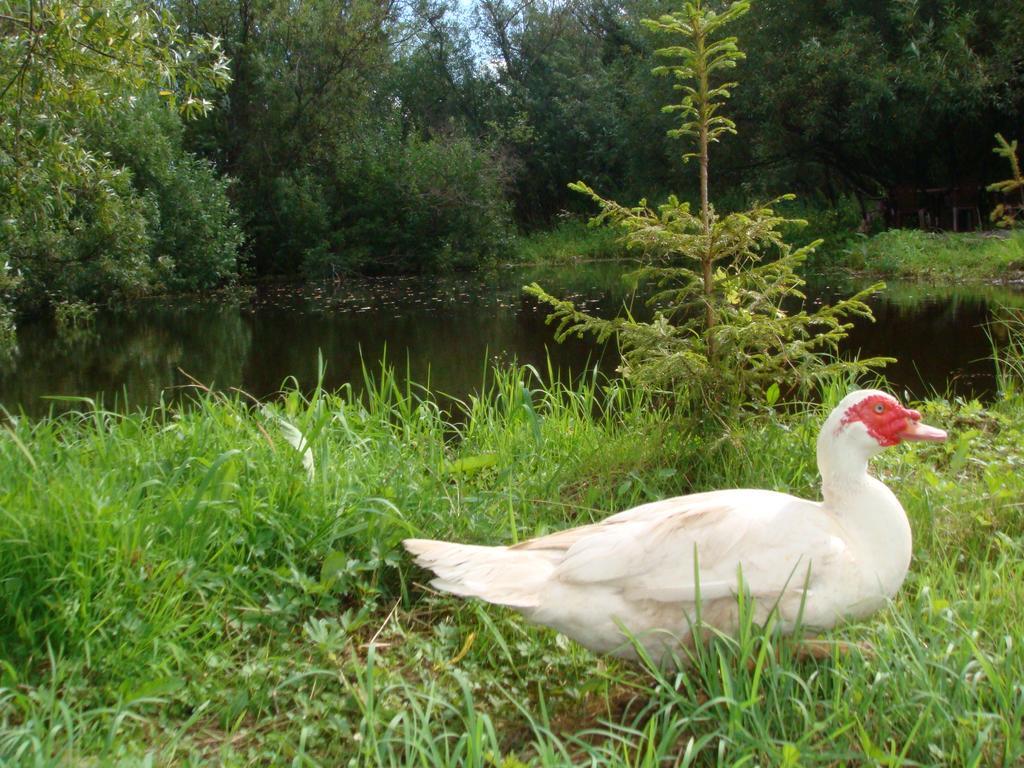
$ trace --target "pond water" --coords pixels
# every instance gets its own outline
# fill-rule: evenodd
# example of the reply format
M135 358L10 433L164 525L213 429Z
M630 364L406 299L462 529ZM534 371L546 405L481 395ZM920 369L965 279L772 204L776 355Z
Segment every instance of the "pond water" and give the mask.
M238 387L260 398L274 394L290 376L306 389L316 384L318 352L326 363L326 387L362 382L362 365L376 372L383 356L415 381L460 398L479 387L487 364L514 360L546 370L548 358L562 373L578 373L596 365L610 374L618 359L613 345L598 346L585 339L556 344L545 320L547 309L522 293L522 285L537 280L551 292L571 299L609 317L630 298L620 278L630 263L600 262L561 267L513 268L455 276L362 278L318 286L274 285L259 287L251 297L149 300L124 311L101 311L90 329L61 337L50 322L25 323L19 330L17 351L0 363L0 403L9 410L38 415L60 405L49 397L100 396L106 406L145 406L184 390L191 378L217 388ZM998 305L1024 306L1024 292L1005 287L893 284L872 302L877 323L858 323L845 349L899 358L885 370L896 391L922 396L934 391L984 396L993 390L991 352L984 325ZM810 300L830 300L858 288L856 281L815 278L808 292Z

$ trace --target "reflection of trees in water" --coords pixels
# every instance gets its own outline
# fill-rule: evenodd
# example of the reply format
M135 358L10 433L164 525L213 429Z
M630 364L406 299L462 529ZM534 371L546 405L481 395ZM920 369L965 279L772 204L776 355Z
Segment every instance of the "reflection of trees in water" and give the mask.
M897 357L898 361L885 369L886 376L897 385L921 396L953 390L964 395L986 396L995 390L994 366L991 360L992 350L986 330L999 308L1006 306L1024 306L1024 293L1005 286L985 285L938 286L908 283L893 283L872 305L876 320L874 324L860 323L850 334L848 348L869 355L884 354Z
M29 323L19 329L19 353L11 365L0 366L0 401L9 407L23 407L30 413L43 413L51 406L42 396L102 396L105 403L123 402L126 393L130 406L155 403L164 389L185 383L179 367L204 382L214 381L220 386L240 384L242 368L252 336L236 305L191 305L183 308L144 304L130 312L100 312L93 327L60 337L49 323Z
M913 313L926 305L937 304L947 305L954 309L962 305L975 306L982 304L990 306L1024 306L1024 286L1014 286L980 283L939 283L900 281L886 281L886 288L878 296L879 303L893 305L904 311ZM860 289L875 281L841 275L814 275L808 281L808 294L829 301Z
M1002 306L1024 306L1024 292L1019 288L1014 288L1003 285L951 285L938 287L912 283L899 282L886 285L885 297L904 311L913 312L927 306L941 304L955 314L964 306L973 314L977 312L976 308L981 305L991 308Z
M327 387L362 383L361 357L375 374L386 348L388 361L404 376L406 365L414 381L461 398L479 386L488 361L530 363L544 373L548 351L557 370L580 373L597 363L609 374L618 362L614 344L597 351L589 338L556 345L545 319L548 310L522 294L521 285L536 279L563 295L586 301L589 310L607 317L619 312L631 295L621 276L632 264L598 262L556 267L506 268L471 275L353 280L308 287L272 286L261 288L250 305L187 301L141 304L134 312L101 312L92 330L60 340L49 323L26 324L19 331L19 351L11 362L0 361L0 403L40 414L50 406L39 395L90 395L101 391L108 405L125 390L132 405L155 403L163 389L188 383L179 368L202 382L224 388L237 385L260 397L277 391L287 376L294 376L305 389L316 385L318 350L327 362ZM923 395L929 390L921 382L942 391L952 376L963 393L988 391L992 386L989 344L981 327L996 305L1024 306L1024 294L999 286L927 286L897 283L875 301L876 324L858 323L846 348L868 355L896 356L900 360L885 371L895 387ZM857 289L855 282L832 281L812 283L807 295L829 300Z
M315 384L317 355L321 352L327 365L326 384L331 389L351 381L358 389L363 378L362 363L375 375L384 354L403 378L407 369L413 381L461 398L480 386L485 368L495 358L533 364L543 371L546 366L546 346L557 368L579 372L601 355L591 344L581 341L562 345L554 344L542 310L510 303L498 308L490 296L477 296L458 303L427 307L405 307L401 313L322 312L315 319L304 313L279 310L259 313L253 320L253 344L245 372L246 384L254 394L264 396L279 389L285 375L294 375L305 389Z

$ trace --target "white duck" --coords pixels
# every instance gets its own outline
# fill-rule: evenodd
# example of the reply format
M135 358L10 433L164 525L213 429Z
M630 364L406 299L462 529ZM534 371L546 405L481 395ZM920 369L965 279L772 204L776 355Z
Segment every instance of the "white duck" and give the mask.
M825 630L842 620L862 618L882 607L904 581L911 557L911 531L904 510L890 489L867 473L867 461L883 449L906 440L945 440L946 432L920 423L920 414L880 390L860 390L846 396L827 418L817 441L817 457L824 501L814 502L774 491L741 489L694 494L641 505L595 523L524 541L514 546L487 547L413 538L403 542L419 564L438 575L431 583L441 590L513 607L531 621L550 626L595 651L636 659L636 650L621 630L623 626L656 659L666 662L681 643L690 643L699 598L702 622L733 635L739 622L736 596L740 572L745 590L755 599L754 619L762 623L776 606L782 630L790 633L798 623L809 630Z

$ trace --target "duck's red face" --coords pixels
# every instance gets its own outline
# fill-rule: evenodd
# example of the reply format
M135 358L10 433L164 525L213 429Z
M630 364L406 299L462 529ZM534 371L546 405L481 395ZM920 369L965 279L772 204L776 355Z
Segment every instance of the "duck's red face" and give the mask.
M845 425L860 421L866 427L868 434L872 437L883 447L894 446L905 440L945 441L947 435L945 431L921 423L921 416L918 411L906 408L895 398L887 395L879 394L864 398L849 408L844 415L841 424Z

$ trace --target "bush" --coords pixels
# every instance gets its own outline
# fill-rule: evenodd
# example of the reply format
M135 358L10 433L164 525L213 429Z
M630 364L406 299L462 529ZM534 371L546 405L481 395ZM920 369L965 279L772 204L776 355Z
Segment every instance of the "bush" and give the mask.
M15 296L22 308L45 307L67 298L99 301L136 295L152 287L153 273L148 256L152 245L149 222L155 214L154 201L135 194L130 173L113 165L109 158L86 149L78 139L44 139L31 148L0 142L0 146L15 147L16 155L0 149L0 184L11 193L0 196L0 256L19 278ZM25 157L34 157L36 162L27 162Z
M153 246L150 254L162 285L175 290L197 290L215 287L237 276L237 254L242 241L242 233L227 194L229 182L217 176L211 164L184 151L182 143L182 123L180 117L154 101L148 101L110 121L92 127L94 142L109 152L114 162L132 170L136 192L152 199L150 222Z
M0 184L8 192L0 200L0 256L20 279L11 292L24 311L75 301L116 303L160 288L191 289L209 288L235 276L241 233L227 197L227 182L217 178L209 164L188 154L181 146L181 118L154 100L112 117L97 116L86 122L77 136L54 136L40 130L38 140L29 147L23 134L16 143L8 131L0 145Z
M339 237L332 225L332 210L323 184L309 169L303 169L294 173L274 179L272 191L274 222L264 226L277 234L275 240L281 252L299 254L301 270L308 277L325 277L356 268L355 258L338 247ZM257 225L253 230L259 232L262 228Z
M184 37L168 9L134 1L85 4L53 0L44 4L6 3L0 58L0 70L7 85L0 105L0 255L19 278L17 296L22 308L45 307L67 300L115 302L159 286L153 259L162 221L171 222L178 210L160 211L187 198L180 188L161 196L162 186L148 183L183 155L178 134L181 118L203 114L212 106L206 96L230 82L227 61L214 38L199 35ZM164 115L154 128L138 121L140 116ZM204 189L195 169L191 168L190 191ZM215 200L202 199L199 205L217 211Z
M495 155L477 141L456 132L424 138L413 135L402 139L390 129L365 138L337 155L333 166L332 191L336 219L331 223L330 234L322 235L319 243L306 248L303 258L303 272L312 277L351 269L376 272L424 272L468 268L493 259L507 248L511 234L509 205L503 199L504 169ZM315 213L312 204L301 203L303 188L296 186L295 206Z
M214 287L233 280L238 274L237 254L244 238L227 195L228 181L217 176L209 163L185 153L167 168L161 186L156 190L160 206L160 226L154 254L160 264L169 264L170 274L166 279L167 286L178 290L197 290Z
M0 360L6 359L16 349L17 341L15 315L13 304L13 295L19 281L17 277L11 274L10 262L6 262L0 266Z

